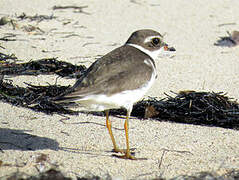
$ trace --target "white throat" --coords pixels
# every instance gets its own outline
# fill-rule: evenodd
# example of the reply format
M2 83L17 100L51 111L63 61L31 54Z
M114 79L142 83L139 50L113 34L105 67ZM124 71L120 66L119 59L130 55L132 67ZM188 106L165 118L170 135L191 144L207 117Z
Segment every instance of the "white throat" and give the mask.
M164 48L160 48L160 49L153 51L149 51L151 50L146 49L141 46L134 44L128 43L125 45L128 45L136 48L150 56L153 60L157 60L155 59L161 54L163 54L164 50Z

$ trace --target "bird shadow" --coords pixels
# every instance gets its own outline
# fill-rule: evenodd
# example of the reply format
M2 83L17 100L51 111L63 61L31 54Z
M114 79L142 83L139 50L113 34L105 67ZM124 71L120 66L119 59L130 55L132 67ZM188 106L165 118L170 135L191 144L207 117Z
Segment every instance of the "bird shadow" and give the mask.
M0 128L0 152L4 150L15 150L28 151L32 151L46 149L58 150L59 148L59 143L56 141L52 139L44 137L41 137L30 134L31 130L20 130L5 128Z

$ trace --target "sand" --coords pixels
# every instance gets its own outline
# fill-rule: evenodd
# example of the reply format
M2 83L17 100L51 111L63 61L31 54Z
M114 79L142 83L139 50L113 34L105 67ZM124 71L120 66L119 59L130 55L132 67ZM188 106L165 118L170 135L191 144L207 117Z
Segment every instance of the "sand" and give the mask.
M231 48L219 47L213 45L221 36L225 36L227 31L239 30L239 13L238 8L239 2L235 0L228 0L208 1L204 0L188 1L184 0L150 1L112 1L106 0L90 2L85 0L79 1L75 0L29 1L0 0L0 16L8 16L14 18L24 12L28 15L53 15L57 18L40 22L26 20L18 22L19 27L14 30L10 24L0 27L0 36L9 33L17 34L16 41L0 41L0 45L6 48L0 51L9 54L13 53L19 58L25 61L49 57L57 57L62 60L77 64L84 64L88 66L100 56L123 44L132 32L139 29L150 28L165 34L165 41L176 48L177 52L167 57L159 58L156 63L158 74L158 79L145 97L150 96L165 97L164 92L187 90L223 92L227 92L230 97L239 99L239 52L238 47ZM212 171L220 174L233 169L239 169L239 132L235 130L213 127L209 127L148 120L130 118L130 144L132 148L136 148L136 157L148 160L133 161L120 159L113 157L111 140L105 126L105 117L82 114L78 116L66 116L70 119L57 115L47 115L43 113L37 113L27 109L0 102L0 160L11 166L0 166L0 177L19 170L28 174L34 174L55 166L67 176L74 178L78 176L95 175L105 178L109 175L114 178L127 179L150 179L161 176L168 179L184 174L192 174L202 171ZM23 76L21 77L6 77L18 85L24 86L24 82L43 85L48 83L54 84L57 76L41 76L33 77ZM114 132L117 142L121 147L125 147L125 140L123 126L124 118L111 117ZM52 11L54 5L66 5L89 6L83 9L83 13L75 12L71 9ZM45 33L26 32L20 27L29 24L37 26ZM63 79L58 80L59 84L73 84L75 80ZM46 154L46 161L38 162L40 154Z

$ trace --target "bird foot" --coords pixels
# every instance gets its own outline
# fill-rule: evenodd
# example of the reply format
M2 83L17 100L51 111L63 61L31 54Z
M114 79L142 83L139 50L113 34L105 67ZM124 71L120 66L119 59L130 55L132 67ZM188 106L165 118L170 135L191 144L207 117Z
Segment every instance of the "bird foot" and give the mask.
M126 154L119 156L121 155L114 155L115 157L123 159L136 160L137 160L137 158L130 154L124 153Z
M116 148L111 151L113 152L119 153L126 154L127 150L126 152L126 149L122 149ZM137 148L131 148L130 151L133 153L131 154L135 154L136 153L131 151L133 151L137 150L135 149Z
M130 154L124 153L126 154L119 156L121 155L112 155L114 156L121 159L135 160L147 160L147 158L137 158L134 156Z

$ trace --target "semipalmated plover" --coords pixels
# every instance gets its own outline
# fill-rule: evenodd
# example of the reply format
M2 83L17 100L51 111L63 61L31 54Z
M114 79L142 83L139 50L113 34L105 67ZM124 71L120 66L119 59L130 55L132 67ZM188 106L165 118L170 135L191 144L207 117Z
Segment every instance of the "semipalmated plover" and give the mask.
M156 68L154 60L164 51L175 51L175 48L169 48L167 44L163 42L163 36L154 30L146 29L136 31L132 34L124 45L110 52L96 61L89 67L84 75L79 79L77 81L67 94L56 99L63 101L69 101L76 102L92 111L105 111L106 115L106 127L107 127L114 147L114 151L124 153L124 155L119 157L127 159L136 159L130 152L128 129L129 125L129 118L134 103L141 99L143 96L152 85L157 76ZM126 150L119 149L115 141L111 128L111 123L109 119L109 110L116 108L123 108L127 109L126 119L124 125L126 140Z

